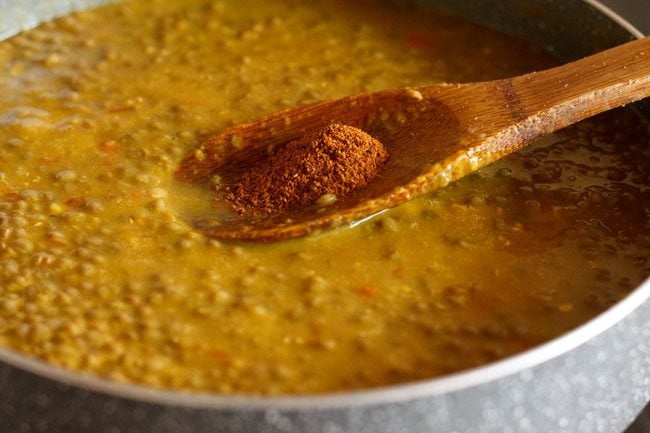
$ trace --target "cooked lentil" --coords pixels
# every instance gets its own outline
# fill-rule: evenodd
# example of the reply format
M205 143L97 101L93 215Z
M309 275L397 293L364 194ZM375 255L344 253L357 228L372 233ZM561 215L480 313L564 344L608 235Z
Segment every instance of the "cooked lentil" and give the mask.
M207 134L282 108L363 91L444 81L476 81L513 75L554 64L537 49L459 20L406 6L374 2L268 0L264 2L234 1L134 0L66 17L0 42L0 318L0 345L60 366L116 380L176 389L263 394L309 393L372 387L433 377L480 365L526 350L574 328L618 301L648 275L650 187L648 127L632 110L620 110L563 131L439 191L399 207L358 226L315 237L266 245L219 243L191 230L191 218L213 214L211 189L177 184L172 178L177 162Z

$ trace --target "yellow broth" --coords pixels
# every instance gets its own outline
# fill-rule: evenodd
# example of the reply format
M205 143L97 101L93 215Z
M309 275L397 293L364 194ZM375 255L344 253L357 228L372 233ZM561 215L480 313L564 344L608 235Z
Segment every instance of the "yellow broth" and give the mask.
M277 394L310 393L365 388L429 378L477 366L526 350L576 327L621 299L648 275L650 152L647 124L631 110L621 110L565 130L437 192L399 207L360 225L306 238L270 244L224 243L205 238L190 225L193 217L215 213L214 190L176 183L172 175L179 161L203 138L226 127L286 107L370 90L447 81L475 81L504 77L550 66L555 62L537 48L457 19L413 7L368 1L320 0L219 1L135 0L65 17L0 43L0 345L60 366L116 380L167 388L232 393Z

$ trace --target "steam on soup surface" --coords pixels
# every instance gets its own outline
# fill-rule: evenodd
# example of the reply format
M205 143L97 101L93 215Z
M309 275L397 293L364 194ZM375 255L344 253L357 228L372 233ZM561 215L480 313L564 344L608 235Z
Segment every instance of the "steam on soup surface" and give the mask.
M565 130L448 187L390 211L363 224L314 237L270 244L219 243L192 230L191 219L213 212L213 191L177 183L172 175L181 158L208 134L278 109L364 91L445 81L477 81L503 77L552 66L553 60L536 48L456 19L405 5L337 0L241 2L234 1L133 0L77 14L43 25L0 43L0 345L60 366L117 380L169 388L257 394L311 393L372 387L434 377L490 362L532 347L577 326L621 299L648 274L650 155L647 124L631 110L621 110Z

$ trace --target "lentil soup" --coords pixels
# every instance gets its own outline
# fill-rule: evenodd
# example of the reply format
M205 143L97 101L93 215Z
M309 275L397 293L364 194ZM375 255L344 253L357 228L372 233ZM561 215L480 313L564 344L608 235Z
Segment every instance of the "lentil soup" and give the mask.
M214 191L175 182L173 173L182 157L208 134L282 108L363 91L447 81L476 81L505 77L554 65L554 61L537 48L465 22L413 7L368 1L318 0L219 1L135 0L67 16L0 43L0 345L63 367L116 380L166 388L252 394L298 394L365 388L429 378L477 366L526 350L570 330L617 302L648 275L650 156L647 124L632 109L619 110L566 129L443 189L389 211L365 223L313 237L269 244L220 243L192 230L191 219L212 213Z

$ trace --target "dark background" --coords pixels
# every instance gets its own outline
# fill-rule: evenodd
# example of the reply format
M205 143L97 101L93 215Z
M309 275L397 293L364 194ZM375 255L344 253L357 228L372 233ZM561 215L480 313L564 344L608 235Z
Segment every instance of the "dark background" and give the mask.
M601 0L602 3L606 5L633 24L645 34L650 34L650 0Z

